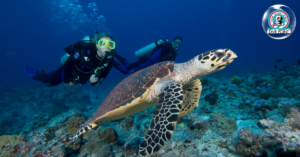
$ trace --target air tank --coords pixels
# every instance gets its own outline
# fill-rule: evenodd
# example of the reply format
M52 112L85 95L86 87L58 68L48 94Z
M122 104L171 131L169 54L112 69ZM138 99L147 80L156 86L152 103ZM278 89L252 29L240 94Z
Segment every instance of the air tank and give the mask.
M64 53L66 54L62 56L61 59L61 64L63 65L69 57L70 55L68 53Z
M152 51L156 46L155 42L152 43L136 51L135 54L138 59L140 59L152 53ZM157 40L157 44L159 45L163 43L164 41L162 39L158 39L160 40Z

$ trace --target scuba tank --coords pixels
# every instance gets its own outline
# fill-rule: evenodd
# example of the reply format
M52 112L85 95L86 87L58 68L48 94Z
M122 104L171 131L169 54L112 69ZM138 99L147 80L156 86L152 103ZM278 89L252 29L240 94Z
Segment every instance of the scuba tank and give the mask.
M67 53L61 57L61 64L63 65L69 57L70 55Z
M136 51L135 54L138 59L140 59L147 56L152 53L152 50L157 46L167 41L168 41L168 39L164 39L160 38L161 39L158 39L154 42Z
M83 47L87 47L92 45L95 44L95 36L99 35L99 32L97 31L95 31L95 33L88 36L85 36L83 39L79 40L84 42L81 42L81 43ZM61 57L61 64L63 65L69 57L70 55L67 53Z
M83 47L88 47L94 44L95 44L95 36L99 35L99 32L97 31L95 31L95 33L88 36L86 36L80 41L83 41L82 44Z

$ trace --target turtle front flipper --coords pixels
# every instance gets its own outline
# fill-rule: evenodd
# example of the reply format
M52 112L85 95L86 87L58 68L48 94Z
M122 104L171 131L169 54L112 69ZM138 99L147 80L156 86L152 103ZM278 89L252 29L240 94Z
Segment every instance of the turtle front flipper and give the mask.
M151 123L150 128L147 134L145 139L140 145L139 151L139 155L143 156L147 156L154 153L159 151L164 145L167 141L171 139L176 125L179 113L181 109L181 106L183 102L183 90L182 85L176 82L171 82L164 90L159 96L159 100Z
M180 110L179 117L182 117L191 112L194 108L198 106L201 93L202 89L202 85L201 84L200 79L197 79L186 85L183 87L184 91L182 109Z

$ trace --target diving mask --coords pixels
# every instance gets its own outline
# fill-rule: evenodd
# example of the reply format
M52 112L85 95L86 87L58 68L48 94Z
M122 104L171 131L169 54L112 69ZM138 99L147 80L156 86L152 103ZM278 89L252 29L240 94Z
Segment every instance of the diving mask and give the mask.
M173 42L175 46L180 47L182 44L183 43L179 40L177 40Z
M101 39L101 40L98 41L98 46L101 48L109 47L107 48L111 49L115 49L115 42L113 41Z

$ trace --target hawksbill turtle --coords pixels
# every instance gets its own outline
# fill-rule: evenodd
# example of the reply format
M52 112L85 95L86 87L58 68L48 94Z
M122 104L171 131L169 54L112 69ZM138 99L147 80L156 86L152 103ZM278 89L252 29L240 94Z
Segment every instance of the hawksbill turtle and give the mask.
M110 121L126 117L132 115L148 108L156 104L156 110L145 139L140 145L139 152L139 156L147 156L157 152L165 145L168 140L171 140L178 118L190 113L194 108L198 106L200 95L202 90L202 86L199 78L212 73L223 69L232 62L238 56L229 49L218 49L203 53L184 63L178 64L172 61L167 61L158 63L138 71L124 79L111 91L91 118L83 124L83 126L78 129L71 138L75 138L100 124L105 121Z

